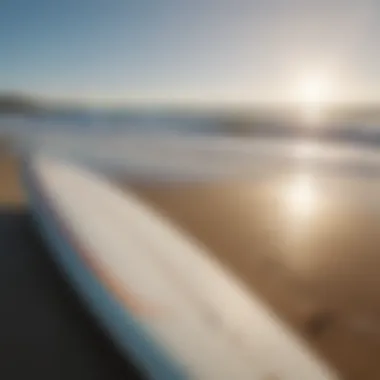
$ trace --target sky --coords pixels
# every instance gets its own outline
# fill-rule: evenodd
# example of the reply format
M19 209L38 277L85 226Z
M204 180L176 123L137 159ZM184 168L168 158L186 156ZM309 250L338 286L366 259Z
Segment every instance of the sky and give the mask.
M303 101L313 97L330 102L380 102L380 1L371 0L153 0L0 0L0 92L18 92L35 95L50 99L83 101L91 103L156 102L242 103Z

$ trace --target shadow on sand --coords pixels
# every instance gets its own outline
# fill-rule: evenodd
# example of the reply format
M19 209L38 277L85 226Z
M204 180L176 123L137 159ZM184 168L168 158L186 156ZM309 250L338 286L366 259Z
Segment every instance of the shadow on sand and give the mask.
M61 379L99 380L104 379L142 379L135 368L118 354L116 350L82 306L51 260L46 248L34 227L30 214L25 210L4 209L0 209L0 366L0 378L6 380L31 378L60 380Z

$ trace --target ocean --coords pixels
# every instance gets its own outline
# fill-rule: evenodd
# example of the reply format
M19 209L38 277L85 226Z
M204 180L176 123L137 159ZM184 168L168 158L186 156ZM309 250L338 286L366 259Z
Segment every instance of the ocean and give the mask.
M227 129L225 122L218 113L190 114L183 113L145 112L106 113L98 112L86 113L80 112L51 115L45 114L30 116L0 116L0 133L10 144L16 155L39 151L79 162L112 175L125 175L163 179L205 179L226 177L241 178L254 177L293 170L337 176L350 175L380 176L380 128L349 124L330 127L322 126L316 133L307 126L272 123L254 124L247 129L237 128L235 131L230 121Z

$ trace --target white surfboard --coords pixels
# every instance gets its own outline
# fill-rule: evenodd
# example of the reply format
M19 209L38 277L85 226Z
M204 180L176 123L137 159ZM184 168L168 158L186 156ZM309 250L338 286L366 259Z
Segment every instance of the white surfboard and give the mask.
M50 245L56 260L66 272L85 302L126 355L131 356L149 378L162 380L177 379L225 380L293 380L297 379L320 380L338 379L337 375L276 317L225 268L202 247L130 192L119 189L105 179L80 167L42 156L30 157L24 167L23 176L32 209L42 231Z

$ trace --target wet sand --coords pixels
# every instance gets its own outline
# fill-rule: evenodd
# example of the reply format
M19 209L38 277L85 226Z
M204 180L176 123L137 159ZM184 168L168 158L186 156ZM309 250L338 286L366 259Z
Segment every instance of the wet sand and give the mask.
M316 178L304 173L254 182L194 184L136 184L131 187L138 196L147 201L208 249L233 271L281 317L294 329L305 337L311 347L341 372L346 380L372 380L380 377L380 179L356 179L344 180Z

